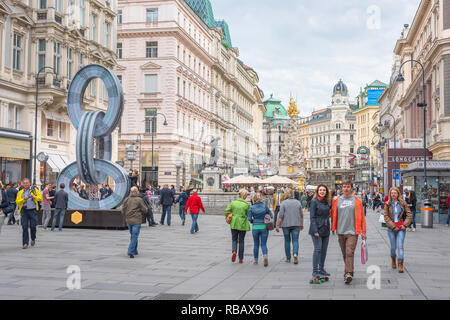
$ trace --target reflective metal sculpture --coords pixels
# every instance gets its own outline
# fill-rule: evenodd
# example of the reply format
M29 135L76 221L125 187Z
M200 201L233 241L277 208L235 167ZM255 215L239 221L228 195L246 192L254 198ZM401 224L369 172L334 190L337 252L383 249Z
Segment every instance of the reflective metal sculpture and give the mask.
M77 161L71 164L62 171L57 182L58 186L62 183L66 185L65 190L69 195L69 208L78 209L94 209L108 210L119 206L129 194L130 184L127 173L121 166L111 162L112 144L111 134L118 125L123 112L123 91L119 80L114 73L102 66L93 64L82 68L77 73L70 84L67 101L68 113L72 123L77 130L76 149L76 157ZM85 91L90 81L99 77L104 83L108 93L108 108L106 112L100 111L83 111L81 107ZM111 196L102 200L87 200L80 197L71 187L74 180L78 175L84 183L89 185L105 183L108 176L115 181L115 189ZM94 140L98 146L103 146L94 152ZM101 157L101 159L94 158L94 156Z

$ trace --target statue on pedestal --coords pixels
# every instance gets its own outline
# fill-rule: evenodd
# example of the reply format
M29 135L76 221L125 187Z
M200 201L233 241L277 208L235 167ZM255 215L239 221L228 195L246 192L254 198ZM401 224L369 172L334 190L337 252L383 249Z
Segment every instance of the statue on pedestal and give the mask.
M209 162L209 167L216 167L217 165L218 160L219 156L219 153L217 149L218 144L221 138L219 137L213 137L210 143L211 151Z
M306 163L299 128L300 124L298 116L299 114L296 103L291 97L290 106L287 112L291 118L289 121L289 128L282 149L280 160L280 175L284 175L294 179L297 178L305 178L305 165Z

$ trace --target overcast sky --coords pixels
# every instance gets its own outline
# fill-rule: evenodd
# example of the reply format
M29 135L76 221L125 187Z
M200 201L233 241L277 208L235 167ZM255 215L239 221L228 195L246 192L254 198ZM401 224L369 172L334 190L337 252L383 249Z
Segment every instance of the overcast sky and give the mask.
M308 115L313 111L330 105L333 87L341 77L349 88L351 100L357 96L360 88L376 80L388 83L392 66L394 46L401 33L404 24L411 24L419 4L420 0L298 0L211 0L216 20L225 19L229 26L233 46L239 48L241 60L255 69L260 78L260 87L264 92L266 100L272 94L283 101L283 105L287 107L291 91L294 98L298 97L298 105L301 115Z

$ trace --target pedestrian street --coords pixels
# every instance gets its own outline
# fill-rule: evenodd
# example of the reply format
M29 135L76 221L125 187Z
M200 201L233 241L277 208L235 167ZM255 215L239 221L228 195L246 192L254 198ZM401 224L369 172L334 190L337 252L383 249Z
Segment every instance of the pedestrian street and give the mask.
M355 252L355 278L349 286L343 282L344 266L336 235L331 235L325 267L331 275L330 281L322 284L310 284L313 246L307 231L309 227L309 214L305 213L305 228L300 234L299 265L284 262L284 243L282 233L271 232L268 240L269 256L269 266L264 268L261 257L258 265L253 265L253 240L250 231L246 236L244 264L231 263L231 232L221 212L199 216L199 233L190 234L190 217L182 227L179 216L172 214L172 226L142 227L139 242L139 255L132 259L127 256L129 237L128 230L65 229L61 232L44 231L38 226L36 246L23 250L21 244L21 229L17 226L3 225L0 244L0 267L3 271L0 277L0 299L112 299L149 300L170 299L191 300L195 299L230 300L248 299L257 300L338 299L450 299L450 247L444 244L450 243L450 229L444 225L438 225L431 229L417 228L417 232L407 232L405 243L405 273L399 274L397 270L391 270L387 232L378 224L378 214L369 209L367 217L367 228L369 259L366 265L360 263L360 241ZM367 289L368 266L378 266L381 272L380 289ZM68 290L67 280L71 274L66 272L80 267L81 289Z

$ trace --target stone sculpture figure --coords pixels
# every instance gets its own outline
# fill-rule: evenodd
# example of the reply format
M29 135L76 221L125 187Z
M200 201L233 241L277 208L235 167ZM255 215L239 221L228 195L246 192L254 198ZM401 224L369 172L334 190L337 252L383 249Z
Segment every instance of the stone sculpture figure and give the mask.
M221 138L219 137L213 137L210 143L211 151L209 162L209 167L216 167L218 162L219 154L217 148L219 142Z

